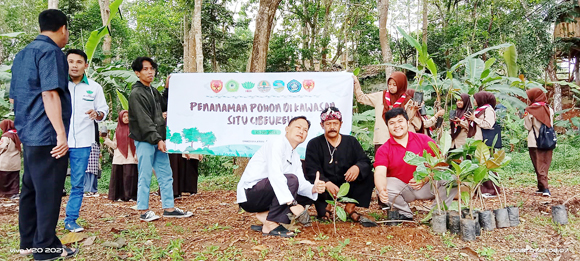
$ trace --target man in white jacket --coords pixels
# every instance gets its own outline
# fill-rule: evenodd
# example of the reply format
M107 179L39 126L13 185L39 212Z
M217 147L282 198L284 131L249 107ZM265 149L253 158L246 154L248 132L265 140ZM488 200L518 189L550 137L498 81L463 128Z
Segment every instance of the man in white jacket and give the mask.
M79 232L84 229L76 223L82 203L84 188L84 179L89 160L89 156L91 151L91 146L95 141L95 130L94 123L102 121L106 116L109 110L108 106L106 102L102 87L94 81L87 78L85 71L88 67L87 55L82 50L74 49L69 49L66 54L69 67L69 80L68 87L71 95L72 111L68 136L68 140L70 155L71 179L71 191L66 208L65 229L74 232Z
M314 184L306 180L304 176L300 158L295 148L306 139L310 125L309 121L303 116L299 116L290 120L286 130L286 135L272 139L262 146L250 160L237 186L237 202L241 208L250 213L254 213L263 226L252 226L253 230L262 231L264 235L284 237L294 237L294 234L279 223L290 223L288 214L292 213L302 220L302 215L309 220L308 211L295 200L298 194L316 201L318 195L325 192L325 183L319 180L318 172Z

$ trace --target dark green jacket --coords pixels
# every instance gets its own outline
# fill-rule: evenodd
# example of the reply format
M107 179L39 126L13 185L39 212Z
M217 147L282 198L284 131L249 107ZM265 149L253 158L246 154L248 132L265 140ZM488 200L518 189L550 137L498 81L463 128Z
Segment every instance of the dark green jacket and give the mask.
M158 141L166 139L166 123L162 113L166 111L167 107L167 102L156 89L144 85L139 81L133 85L131 93L129 97L129 128L130 132L129 137L137 141L143 142L147 142L153 145L157 145Z

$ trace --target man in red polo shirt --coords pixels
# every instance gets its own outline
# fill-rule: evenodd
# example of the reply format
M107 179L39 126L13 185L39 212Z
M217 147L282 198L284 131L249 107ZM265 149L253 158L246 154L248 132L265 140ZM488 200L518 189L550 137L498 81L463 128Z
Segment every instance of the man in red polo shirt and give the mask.
M408 117L405 110L397 108L384 113L390 135L390 139L377 150L374 165L375 169L374 178L376 187L379 192L378 196L381 202L385 203L389 202L403 216L408 220L412 220L413 216L408 203L415 200L434 199L435 195L429 180L417 181L412 177L417 166L408 165L403 159L406 152L409 151L421 156L424 150L433 155L435 155L428 145L428 141L434 141L428 136L423 134L410 132L408 130ZM447 195L446 182L438 182L438 190L442 200L449 206L453 200L457 192L457 188L452 188Z

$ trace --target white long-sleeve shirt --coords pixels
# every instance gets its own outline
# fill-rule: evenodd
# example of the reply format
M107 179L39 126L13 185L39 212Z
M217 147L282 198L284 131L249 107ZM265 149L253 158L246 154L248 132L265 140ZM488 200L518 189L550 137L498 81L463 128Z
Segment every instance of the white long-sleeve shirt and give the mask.
M261 180L268 178L280 205L286 204L294 200L287 184L287 180L284 174L294 174L298 179L299 183L298 194L316 200L319 194L312 192L313 184L306 180L303 173L302 166L299 155L293 148L286 137L283 136L269 141L258 150L250 160L237 186L237 203L242 203L247 201L245 189L251 188Z
M109 111L109 108L106 102L102 87L94 81L84 76L80 83L76 84L69 80L69 84L68 86L71 96L72 110L68 138L68 146L71 148L76 148L91 147L91 144L95 142L95 133L94 120L89 119L89 115L85 113L91 109L104 113L103 120L105 119Z

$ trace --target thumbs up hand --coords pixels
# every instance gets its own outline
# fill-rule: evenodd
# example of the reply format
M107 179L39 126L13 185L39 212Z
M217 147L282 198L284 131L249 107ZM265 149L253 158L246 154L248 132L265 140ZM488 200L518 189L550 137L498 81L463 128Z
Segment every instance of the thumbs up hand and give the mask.
M320 174L317 170L316 176L313 187L312 192L315 193L321 194L325 192L326 187L325 186L325 182L320 180Z
M381 202L385 203L386 205L389 201L388 192L386 187L383 187L385 188L379 190L379 195L378 195Z

